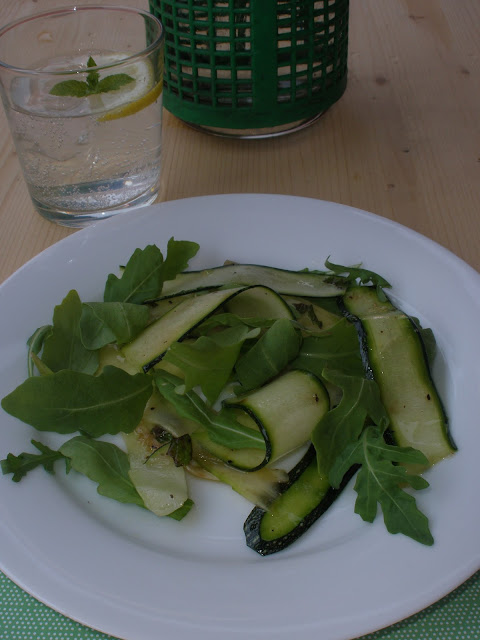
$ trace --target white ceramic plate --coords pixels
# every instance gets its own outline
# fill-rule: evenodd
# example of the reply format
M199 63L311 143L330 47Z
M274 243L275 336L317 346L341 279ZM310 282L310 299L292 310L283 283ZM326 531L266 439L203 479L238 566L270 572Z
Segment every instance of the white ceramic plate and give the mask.
M478 364L480 356L480 276L458 258L424 237L380 217L340 205L302 198L259 195L227 195L181 200L146 208L103 222L72 235L32 260L0 287L0 397L4 396L25 378L25 340L37 326L50 322L53 308L74 287L84 300L101 299L106 276L127 260L134 249L154 242L164 250L169 237L200 242L201 251L190 267L214 266L228 259L292 268L322 268L325 258L344 264L361 263L392 281L396 299L435 331L440 351L435 374L449 413L459 452L427 473L432 487L417 494L417 500L430 519L435 545L429 549L404 537L387 534L380 517L371 526L353 513L354 492L350 486L327 514L300 541L285 551L263 559L245 546L242 526L251 506L227 488L199 482L192 487L197 506L184 521L160 520L134 506L123 506L98 495L92 483L73 473L66 477L61 468L53 478L39 468L18 484L0 477L0 566L17 584L47 605L86 625L126 640L150 640L156 636L171 640L292 639L346 640L391 624L431 604L470 576L480 565L480 512L478 505L480 431L478 427ZM0 416L0 456L29 450L34 431L2 412ZM38 438L53 443L44 433Z

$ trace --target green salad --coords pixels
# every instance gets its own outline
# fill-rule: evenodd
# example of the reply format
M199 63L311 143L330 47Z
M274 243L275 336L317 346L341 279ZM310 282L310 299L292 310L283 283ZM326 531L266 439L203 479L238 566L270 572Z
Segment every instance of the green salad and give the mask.
M52 323L36 329L28 341L28 378L1 401L3 410L39 431L31 452L8 453L1 463L2 471L17 482L39 466L52 474L62 466L91 478L100 494L178 520L188 517L189 510L203 508L189 497L191 478L225 483L253 504L244 526L246 544L262 556L285 549L307 531L323 515L355 475L355 512L364 520L372 523L381 507L386 528L390 533L401 533L429 546L434 543L428 519L418 508L413 493L429 485L421 473L455 451L443 405L429 371L436 345L432 333L392 304L386 293L390 285L382 276L357 266L341 266L326 260L324 271L285 270L267 266L230 263L200 271L185 270L200 248L196 243L170 239L164 255L155 244L136 250L118 273L107 276L103 301L82 301L74 289L54 308ZM56 451L41 441L41 431L62 434L66 439Z

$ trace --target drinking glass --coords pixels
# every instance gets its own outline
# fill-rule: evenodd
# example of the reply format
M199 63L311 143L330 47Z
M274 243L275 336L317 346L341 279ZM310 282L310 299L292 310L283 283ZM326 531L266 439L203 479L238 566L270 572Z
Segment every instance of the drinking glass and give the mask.
M160 186L163 67L163 29L160 21L148 12L126 7L89 5L62 8L36 14L13 22L0 29L0 90L17 153L32 200L37 211L48 220L70 227L80 227L134 206L149 204L157 198Z

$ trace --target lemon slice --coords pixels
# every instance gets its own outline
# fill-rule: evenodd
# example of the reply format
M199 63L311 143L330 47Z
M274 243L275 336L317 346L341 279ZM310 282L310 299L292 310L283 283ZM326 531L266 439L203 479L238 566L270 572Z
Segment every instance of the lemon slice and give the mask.
M101 77L120 72L132 77L134 81L116 90L100 94L103 113L96 119L100 122L112 120L131 115L143 109L156 101L162 92L163 86L163 80L156 82L153 66L149 60L141 60L124 66L118 71L114 68L102 70ZM108 54L101 59L95 57L98 67L124 59L126 55L118 54Z
M163 86L163 81L161 80L151 89L146 94L139 98L122 106L116 108L106 113L98 118L99 122L109 121L125 117L133 114L143 109L156 101L159 96L162 92Z

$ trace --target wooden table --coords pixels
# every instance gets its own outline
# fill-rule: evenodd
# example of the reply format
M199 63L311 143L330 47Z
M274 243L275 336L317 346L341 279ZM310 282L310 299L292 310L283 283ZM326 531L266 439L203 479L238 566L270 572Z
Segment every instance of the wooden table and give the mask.
M294 134L273 139L250 141L215 138L192 129L165 112L162 201L201 195L246 192L288 194L330 200L365 209L408 226L445 246L480 271L480 1L468 0L351 0L348 88L342 99L311 127ZM75 231L48 223L33 210L2 110L0 118L0 283L34 255ZM0 25L26 13L56 5L58 0L19 0L0 3ZM146 0L126 0L124 4L146 7Z

